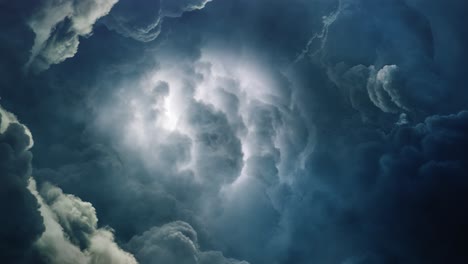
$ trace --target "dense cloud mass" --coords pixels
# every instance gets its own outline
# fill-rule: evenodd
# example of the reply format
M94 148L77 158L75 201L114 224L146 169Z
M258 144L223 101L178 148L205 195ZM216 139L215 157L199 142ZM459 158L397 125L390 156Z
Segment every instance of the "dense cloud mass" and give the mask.
M189 12L195 10L202 9L209 0L156 0L152 1L142 0L120 0L110 15L106 17L104 23L108 28L116 31L124 36L132 38L138 41L147 42L152 41L159 36L164 18L169 18L180 17L185 12Z
M38 193L36 183L32 180L29 187L30 191L34 194L41 206L40 211L44 219L45 231L41 237L36 241L36 246L44 260L48 263L110 263L133 264L137 263L132 255L122 250L114 241L113 231L105 228L97 229L97 220L95 210L90 203L84 202L72 195L67 195L63 194L62 190L47 183L44 184Z
M94 0L77 1L71 0L67 1L51 0L43 0L42 4L28 22L29 25L35 34L34 44L31 50L31 55L29 60L26 65L27 68L31 67L39 71L47 69L50 65L59 63L68 58L72 57L77 53L80 37L91 35L94 23L101 17L108 14L113 5L119 0L92 1Z
M256 0L79 0L0 1L0 103L22 119L0 108L0 250L0 263L245 264L345 264L468 263L464 240L468 233L468 102L464 88L468 57L467 4L457 0Z
M129 241L129 247L143 263L174 263L189 264L193 263L208 264L246 264L247 262L240 261L225 258L220 252L212 251L201 252L199 248L197 234L195 230L188 224L184 222L176 221L160 227L155 227L145 232L140 236L136 236Z
M4 214L2 229L2 243L1 252L2 261L9 263L117 263L127 264L137 263L132 255L122 250L115 244L112 230L103 228L97 229L97 220L95 210L90 203L84 202L72 195L64 195L62 190L44 182L40 194L37 190L36 183L31 176L31 160L32 156L29 150L33 146L32 136L28 128L18 122L14 115L0 108L1 119L2 157L2 174L4 184L2 186L2 210Z
M16 117L2 108L0 108L0 153L1 159L0 163L2 184L0 186L0 206L2 213L2 217L0 231L1 242L0 243L0 257L4 262L11 263L27 263L29 260L29 255L33 255L33 243L40 236L44 230L44 225L41 216L38 211L39 206L33 195L27 189L28 181L31 171L31 161L32 155L29 150L32 145L32 139L27 128L17 122Z

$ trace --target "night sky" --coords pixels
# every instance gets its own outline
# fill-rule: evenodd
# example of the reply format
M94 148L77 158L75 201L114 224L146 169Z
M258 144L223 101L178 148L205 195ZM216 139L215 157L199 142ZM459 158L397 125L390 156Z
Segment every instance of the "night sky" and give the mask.
M468 1L462 0L0 0L0 264L401 264L468 264L468 89Z

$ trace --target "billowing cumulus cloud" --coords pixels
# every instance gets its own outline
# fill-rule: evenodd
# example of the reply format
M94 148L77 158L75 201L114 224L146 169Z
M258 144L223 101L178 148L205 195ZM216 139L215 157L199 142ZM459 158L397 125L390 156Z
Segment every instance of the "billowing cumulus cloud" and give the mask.
M370 75L367 86L369 97L374 104L384 112L398 112L408 110L402 103L399 92L396 87L402 84L398 82L398 67L395 65L386 65L381 69L377 71L372 66L370 70Z
M165 67L144 74L144 78L125 85L116 91L98 112L97 128L117 139L116 147L124 164L135 164L134 158L139 159L147 171L138 176L134 175L129 179L122 179L126 184L144 181L146 186L138 185L138 192L162 189L159 194L177 200L180 204L172 205L165 200L150 198L153 206L172 206L173 219L189 221L207 232L232 254L251 255L252 260L260 260L266 251L276 249L277 244L283 245L280 215L287 203L279 196L288 190L288 186L297 171L304 167L304 157L311 149L311 136L300 112L291 97L291 85L281 73L263 69L259 63L218 59L208 53L190 65L179 67L173 62L164 62ZM142 205L139 209L146 210L146 225L153 221L152 209ZM238 230L237 234L227 235L226 224ZM249 239L251 230L262 230L261 235ZM133 203L139 203L141 198L130 198ZM260 212L256 218L251 212ZM133 86L134 90L128 90L127 85Z
M153 0L149 1L143 0L121 0L116 6L109 16L105 20L105 24L111 29L116 31L124 36L132 38L139 41L146 42L151 41L157 38L161 32L162 23L165 17L172 18L182 16L183 12L188 12L204 8L207 2L212 0Z
M74 59L59 64L38 76L21 74L35 35L22 19L35 17L47 1L28 8L22 3L0 3L9 12L0 18L2 46L0 68L5 72L0 81L1 103L16 112L34 133L34 162L30 162L31 135L11 114L3 113L1 133L11 150L3 168L22 176L2 179L21 179L19 185L6 185L22 194L3 205L22 211L13 217L15 226L22 226L21 215L31 215L27 233L9 233L11 237L25 237L19 244L1 243L12 249L2 254L17 262L32 263L39 261L57 263L238 263L267 264L467 263L463 240L467 233L466 195L468 188L466 176L467 94L463 88L467 72L466 3L455 0L322 0L306 1L258 0L178 1L120 0L107 12L87 16L94 37L80 39L80 48ZM72 19L63 18L57 24L57 35Z
M198 242L197 233L188 223L177 221L159 227L155 227L145 232L140 236L136 236L130 240L128 246L132 252L135 252L135 256L139 259L141 263L170 263L193 264L249 264L246 262L233 259L225 258L221 252L213 251L201 251Z
M114 241L112 230L103 228L98 229L96 213L92 205L72 195L64 195L62 190L47 183L43 184L40 193L36 190L36 181L31 177L31 160L32 156L29 150L32 146L32 137L27 127L19 123L14 115L0 107L2 159L1 165L3 177L1 206L5 216L1 231L2 237L1 258L7 263L122 263L128 264L137 263L132 255L122 250Z
M0 172L2 184L0 186L0 209L2 212L2 219L0 222L0 258L7 263L29 263L31 257L34 253L33 243L41 235L44 230L44 226L42 218L38 210L39 205L35 198L27 189L28 182L31 172L31 163L32 155L29 150L32 145L32 140L29 130L17 121L16 117L2 108L0 108Z
M341 134L335 137L336 143L321 143L316 146L316 153L312 154L309 166L314 174L315 178L299 177L294 187L294 193L303 195L293 195L293 200L287 213L296 245L304 245L304 248L294 248L296 254L289 256L291 261L305 263L311 260L320 261L327 258L330 263L352 259L377 263L388 263L393 261L422 263L432 261L436 263L448 260L465 259L466 255L458 248L460 237L466 230L459 220L467 217L462 207L456 206L458 199L467 199L458 192L466 188L466 177L460 175L466 156L451 144L456 141L463 147L465 139L466 112L446 116L432 116L422 123L412 126L404 125L394 128L387 136L366 129L352 135ZM328 248L334 248L333 256L324 251ZM314 245L313 249L307 248L306 240ZM364 133L368 133L366 138L358 138ZM318 186L309 190L303 186ZM353 141L353 144L344 144L345 141ZM429 251L428 248L437 248L437 251ZM325 142L326 136L319 136ZM445 241L442 245L439 238ZM337 167L337 163L345 166Z
M324 18L323 28L327 33L314 39L318 44L311 47L307 46L306 53L310 58L325 67L331 80L346 93L352 93L350 100L357 102L355 91L348 91L350 83L347 79L352 78L361 83L357 86L362 88L362 74L368 75L368 93L370 101L381 111L388 113L412 112L416 115L429 115L433 113L433 109L438 108L438 102L431 96L422 95L429 93L439 97L444 96L443 88L446 83L434 62L434 32L427 17L418 9L402 1L386 1L382 6L367 1L341 0L333 12ZM362 109L365 98L360 98L360 111L366 111L365 118L370 118L369 109ZM339 43L347 39L348 45L346 49L341 48ZM363 67L368 68L367 74ZM330 17L334 18L329 22Z
M109 263L134 264L137 263L132 255L122 250L114 241L114 236L112 230L104 228L97 228L97 219L95 210L91 204L83 201L72 195L63 194L62 190L49 184L44 184L38 193L35 181L31 180L29 188L41 205L40 211L44 220L45 230L41 237L37 240L36 245L42 257L49 263L69 263L86 264Z
M60 63L67 59L72 57L77 53L80 37L85 37L91 35L93 26L98 19L107 14L118 0L92 1L94 0L77 1L71 0L67 1L53 0L44 0L42 4L29 20L28 24L35 34L35 38L30 57L26 65L27 69L31 68L37 71L48 69L51 65Z

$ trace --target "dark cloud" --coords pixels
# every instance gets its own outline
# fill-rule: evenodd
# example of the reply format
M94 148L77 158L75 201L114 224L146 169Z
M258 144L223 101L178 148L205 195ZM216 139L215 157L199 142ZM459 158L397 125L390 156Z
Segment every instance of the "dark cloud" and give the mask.
M139 0L135 1L120 1L112 11L110 15L104 20L105 25L109 28L125 36L133 38L140 41L151 41L158 37L161 31L162 18L161 17L161 5L160 1L150 1Z
M44 226L42 218L38 210L39 205L35 198L27 189L29 179L31 175L31 163L32 155L29 150L32 145L32 139L29 130L18 122L12 114L0 107L0 172L2 183L0 186L0 209L2 212L2 219L0 222L0 257L4 263L28 263L33 260L34 252L33 244L44 231Z
M168 171L148 171L140 168L145 165L131 160L126 157L120 157L112 150L104 146L93 146L80 152L73 162L66 164L54 170L47 169L39 170L36 175L39 181L49 180L56 183L66 191L71 191L77 195L91 202L96 209L101 221L113 227L118 231L116 235L125 240L130 239L134 234L143 232L154 225L159 225L171 220L180 218L187 219L184 215L184 208L181 204L185 195L191 197L192 193L197 191L196 186L191 186L191 175L182 173L178 175L172 172L170 168L162 167ZM171 182L163 186L157 176L164 177L179 177L180 182ZM67 153L69 150L59 150L59 153ZM104 185L106 189L105 198L102 191ZM160 179L163 183L170 180ZM84 181L88 183L85 185L79 184ZM175 150L166 146L171 151ZM168 155L168 151L162 151ZM178 155L177 151L174 155Z
M458 202L466 199L465 193L468 186L466 175L466 156L463 150L467 143L466 135L468 120L466 111L454 115L429 117L425 122L412 128L404 127L398 129L393 132L390 139L392 143L390 151L382 156L380 160L380 174L376 184L380 193L373 200L370 212L374 212L380 225L387 226L383 234L390 239L382 241L386 250L395 255L402 261L422 262L431 263L465 261L468 257L462 248L462 241L467 232L465 223L467 216L465 207ZM398 246L385 241L402 241Z
M199 246L196 232L188 223L177 221L159 227L155 227L145 232L140 236L136 236L129 241L128 247L136 256L141 263L170 263L193 264L247 264L247 262L233 259L225 258L221 252L213 251L202 251Z
M36 71L40 71L48 69L53 64L62 63L65 59L73 57L77 53L80 37L89 36L92 32L93 25L98 19L107 14L118 0L109 0L97 2L93 1L76 1L72 0L68 1L46 0L41 5L28 21L28 24L35 34L34 44L31 50L31 55L26 65L26 69L32 68Z
M165 17L175 18L182 16L183 13L204 8L205 4L212 0L155 0L151 1L139 0L121 0L112 11L108 17L104 19L104 24L110 29L115 31L124 36L129 37L138 41L147 42L155 40L161 33L161 28Z
M460 247L462 238L466 232L464 222L467 216L464 207L456 202L467 199L464 195L467 185L466 178L463 172L466 155L459 150L464 147L467 120L465 111L455 115L430 117L423 123L413 126L403 126L395 128L389 135L362 131L344 136L336 143L319 144L308 165L314 178L302 177L294 188L294 199L288 213L296 242L291 249L290 261L307 263L312 260L328 263L344 262L347 258L353 258L374 259L375 263L438 263L446 261L458 261L466 259L466 255ZM325 249L333 249L333 254L329 254ZM304 186L316 186L309 190ZM452 146L453 142L457 142L458 146Z
M195 141L194 150L197 154L193 161L195 165L195 172L207 182L216 186L220 186L224 184L229 184L236 180L240 173L243 163L242 159L243 157L240 140L237 138L226 117L222 112L218 112L208 105L193 102L188 108L189 115L187 117L189 123L192 124Z
M60 263L73 257L85 263L132 261L132 257L119 248L120 243L140 262L195 263L252 263L429 263L466 262L462 239L466 234L466 196L466 94L462 89L466 71L466 4L456 0L442 2L434 0L331 0L145 1L119 0L106 16L103 8L92 8L95 1L86 1L82 10L74 1L43 1L31 6L22 1L2 5L8 14L0 17L2 33L0 93L2 103L21 117L35 134L34 180L29 186L36 199L26 191L27 180L21 180L25 195L32 200L25 214L40 211L42 228L24 233L24 247L17 252L27 251L38 237L39 251L50 261ZM27 63L39 29L51 30L34 60L40 65L58 64L36 76L22 74L23 66ZM11 149L26 149L20 125L9 137L11 142L24 142ZM85 20L86 30L77 28L77 18ZM26 21L37 21L37 28L31 28ZM66 44L62 52L48 52ZM67 13L63 7L72 7L73 12Z
M380 4L370 1L341 0L341 9L329 27L327 35L319 39L321 46L311 49L307 54L314 57L328 69L328 74L335 84L347 93L355 93L344 87L350 85L346 79L352 78L362 83L357 86L363 87L366 82L370 101L383 112L411 112L411 115L421 120L425 117L441 112L448 113L464 109L465 103L459 103L448 105L439 103L451 97L457 88L452 82L458 78L442 69L452 68L456 71L461 68L455 61L450 65L442 65L440 57L450 56L446 47L440 44L439 36L447 29L432 25L438 21L437 16L428 12L428 8L410 1L386 1ZM360 111L365 111L365 118L369 118L374 115L369 112L370 108L363 109L361 106ZM359 80L363 73L370 75L367 81ZM356 97L350 94L352 101L356 101ZM369 67L367 74L362 66ZM340 44L346 40L346 48ZM357 67L361 67L358 73Z
M0 167L2 171L1 206L4 217L1 223L1 239L0 256L4 263L136 263L132 255L120 249L114 241L112 230L103 228L98 229L95 210L90 203L84 202L72 195L64 195L62 190L47 183L43 185L40 195L36 189L36 181L31 177L32 170L31 165L32 155L29 151L33 144L32 136L27 127L19 123L14 115L0 108L0 152L1 160Z

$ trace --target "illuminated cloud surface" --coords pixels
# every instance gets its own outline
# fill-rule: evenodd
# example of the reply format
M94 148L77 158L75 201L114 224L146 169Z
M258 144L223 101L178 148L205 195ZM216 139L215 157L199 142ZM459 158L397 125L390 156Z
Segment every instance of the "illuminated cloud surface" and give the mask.
M349 264L420 264L468 263L466 244L468 226L468 93L465 88L468 56L467 2L456 0L128 0L21 0L0 2L0 263L41 264Z

